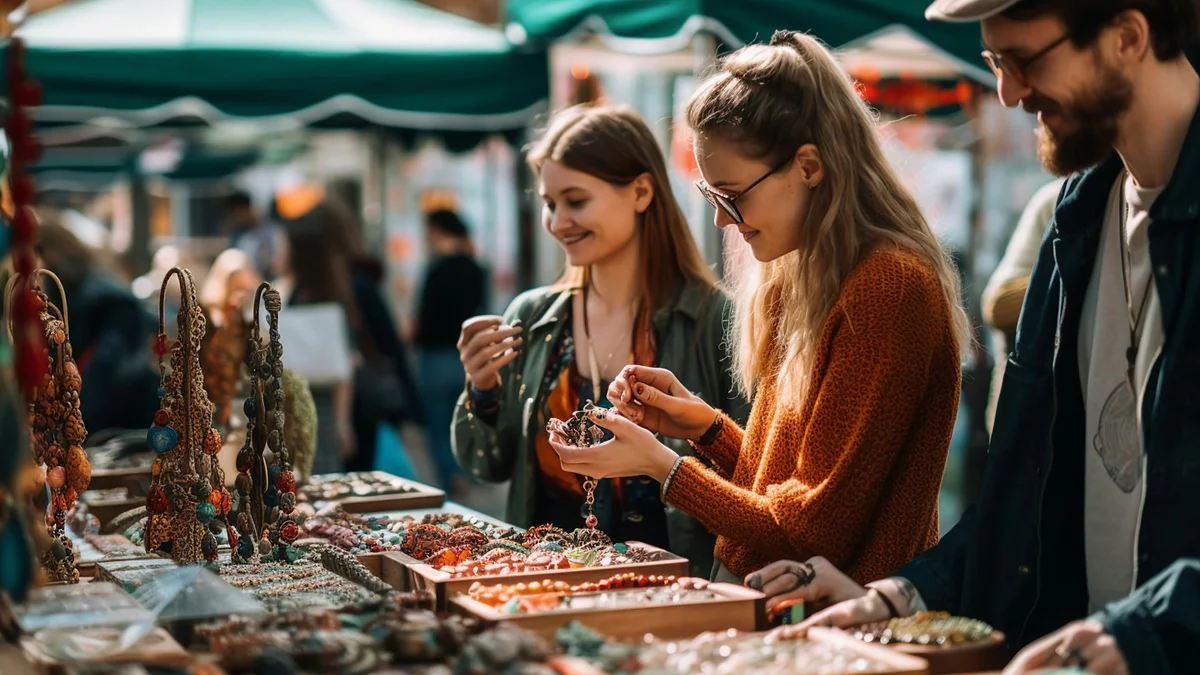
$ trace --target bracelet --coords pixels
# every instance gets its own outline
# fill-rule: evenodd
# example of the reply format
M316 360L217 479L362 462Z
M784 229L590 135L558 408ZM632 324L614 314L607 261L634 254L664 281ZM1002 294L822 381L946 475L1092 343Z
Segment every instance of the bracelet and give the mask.
M889 612L889 619L901 617L894 603L881 591L877 588L872 587L868 593L874 593L880 598L887 608Z
M660 492L660 498L665 505L666 502L666 496L672 481L675 475L685 458L686 457L680 456L675 461L671 469L662 484Z
M493 401L497 401L501 398L502 386L498 386L485 390L478 389L473 383L468 383L468 396L476 403L485 403Z
M697 445L706 446L710 445L714 442L724 426L725 416L718 411L717 417L712 424L695 442Z

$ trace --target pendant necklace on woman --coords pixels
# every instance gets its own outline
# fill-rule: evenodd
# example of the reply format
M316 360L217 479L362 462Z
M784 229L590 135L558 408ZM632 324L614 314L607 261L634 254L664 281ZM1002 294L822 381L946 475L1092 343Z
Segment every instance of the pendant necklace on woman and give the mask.
M1136 400L1138 393L1135 372L1139 346L1139 333L1147 306L1153 281L1153 275L1147 280L1136 315L1134 309L1134 298L1131 283L1133 272L1132 256L1127 238L1127 226L1129 214L1129 208L1126 196L1126 183L1128 176L1127 171L1121 180L1119 208L1121 208L1119 222L1119 239L1121 247L1121 263L1122 277L1129 328L1129 345L1126 350L1127 370L1127 378Z
M582 298L582 315L584 332L588 347L588 364L593 393L593 402L598 405L601 400L601 370L597 360L594 341L591 334L587 306L589 288L590 284L584 284ZM615 348L608 356L604 365L606 369L611 363L617 350ZM624 344L624 340L617 344L618 348Z

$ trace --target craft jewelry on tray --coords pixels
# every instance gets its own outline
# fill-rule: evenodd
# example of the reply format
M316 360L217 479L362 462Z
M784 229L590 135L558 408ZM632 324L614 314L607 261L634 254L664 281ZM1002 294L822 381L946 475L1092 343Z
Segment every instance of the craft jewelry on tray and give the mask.
M338 474L328 474L312 476L307 484L300 491L302 497L310 501L329 501L346 498L408 493L418 491L410 482L383 472L354 472Z
M993 631L992 627L986 623L978 620L953 616L946 612L920 612L910 617L896 618L886 622L879 622L860 627L852 633L855 637L866 642L951 646L982 641L990 637Z
M781 638L777 633L740 633L735 630L707 633L686 641L658 641L651 639L646 643L613 643L580 623L574 622L557 631L556 640L567 655L584 659L603 672L626 675L653 673L657 675L845 675L849 673L872 673L888 671L889 665L835 645L798 639Z

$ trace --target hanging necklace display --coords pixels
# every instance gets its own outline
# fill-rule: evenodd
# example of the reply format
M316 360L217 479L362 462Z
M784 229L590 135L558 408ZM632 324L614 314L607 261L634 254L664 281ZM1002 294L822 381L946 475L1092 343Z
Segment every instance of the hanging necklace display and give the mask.
M39 318L48 347L44 350L47 368L41 384L28 402L31 447L35 464L43 469L50 498L45 519L47 531L51 538L50 548L42 553L41 563L50 581L77 584L79 577L72 544L65 530L67 514L74 506L77 496L87 489L91 475L90 463L82 446L87 434L79 407L81 384L80 374L73 358L69 336L69 320L66 295L60 280L53 272L42 269L35 272L52 280L57 287L62 304L61 310L51 302L39 285L30 281L42 307ZM9 279L4 298L8 306L12 305L11 294L19 278L15 275Z
M196 299L195 284L190 271L173 267L164 278L159 302L159 331L155 345L160 367L160 405L147 436L148 444L158 455L152 467L151 482L146 504L148 516L144 542L147 553L164 552L180 564L216 559L218 546L216 536L224 525L227 529L231 500L217 456L224 442L220 432L212 426L214 409L204 390L199 354L205 321ZM181 293L176 344L169 346L165 323L165 296L172 277L178 277ZM169 352L170 374L163 359Z
M250 377L250 390L244 406L247 423L244 443L237 456L238 475L235 481L238 497L238 511L230 539L235 562L250 562L256 554L279 561L295 562L301 553L291 545L300 535L300 529L293 516L296 503L296 480L284 435L285 399L282 354L283 350L278 329L278 316L282 306L281 295L268 283L263 283L257 290L246 361ZM260 334L260 307L266 305L270 338L265 345Z

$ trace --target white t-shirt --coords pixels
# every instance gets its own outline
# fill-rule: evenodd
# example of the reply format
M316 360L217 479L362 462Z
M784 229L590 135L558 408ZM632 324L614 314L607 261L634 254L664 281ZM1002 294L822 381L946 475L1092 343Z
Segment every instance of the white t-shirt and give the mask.
M1144 450L1140 409L1148 377L1163 343L1162 316L1152 276L1148 239L1149 210L1163 188L1149 190L1138 187L1132 177L1124 173L1113 188L1094 267L1082 309L1079 342L1079 367L1086 404L1085 546L1090 611L1096 611L1132 592L1137 578L1137 539L1143 501ZM1129 283L1134 318L1138 316L1145 295L1145 305L1138 328L1138 347L1134 371L1135 390L1129 383L1126 351L1130 345L1130 317L1123 278L1123 254L1119 236L1126 237L1132 265Z

